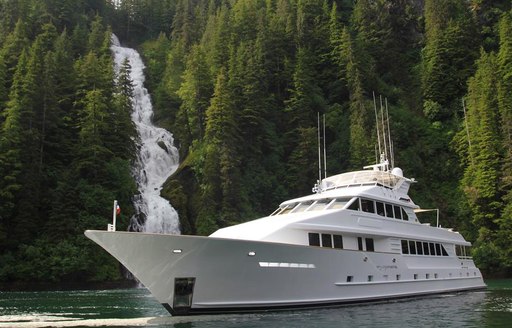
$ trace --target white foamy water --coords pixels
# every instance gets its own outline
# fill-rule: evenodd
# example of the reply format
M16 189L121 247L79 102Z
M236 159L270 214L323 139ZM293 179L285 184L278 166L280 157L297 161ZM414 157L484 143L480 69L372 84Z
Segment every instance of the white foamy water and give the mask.
M178 149L173 144L173 135L168 131L152 124L153 109L148 91L144 86L145 77L143 70L145 66L137 50L120 46L119 40L113 35L111 49L114 55L115 65L117 73L124 60L128 58L131 68L130 76L133 82L134 90L132 119L139 135L137 160L133 172L137 182L139 192L134 201L138 216L143 216L146 220L137 220L132 217L132 226L138 231L179 234L179 225L178 214L168 201L159 195L163 184L167 179L177 168L179 161Z

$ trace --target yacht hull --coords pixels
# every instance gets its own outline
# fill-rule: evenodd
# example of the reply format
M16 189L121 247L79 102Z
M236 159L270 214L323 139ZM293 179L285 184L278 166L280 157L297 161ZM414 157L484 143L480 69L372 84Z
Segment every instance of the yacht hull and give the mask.
M172 315L183 315L213 313L244 312L337 305L342 304L477 289L485 287L480 272L470 261L462 262L456 258L435 258L425 267L400 254L331 249L267 242L194 236L189 236L126 232L97 231L89 230L84 234L106 250L128 269Z

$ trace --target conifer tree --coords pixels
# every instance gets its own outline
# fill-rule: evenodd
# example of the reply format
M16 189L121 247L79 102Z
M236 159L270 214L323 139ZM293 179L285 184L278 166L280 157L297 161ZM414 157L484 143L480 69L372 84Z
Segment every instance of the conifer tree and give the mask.
M180 88L177 93L180 97L182 101L181 107L178 114L183 117L181 121L187 121L187 129L190 134L190 138L182 140L182 145L188 148L194 139L202 139L204 135L205 125L205 112L209 105L210 98L213 92L210 74L202 48L198 45L194 45L191 49L186 64L186 68L183 74L183 81Z
M129 160L133 159L136 151L135 143L133 140L137 133L131 117L133 110L133 83L130 76L131 72L131 67L128 59L126 58L121 66L117 77L113 103L113 110L109 116L108 121L110 128L111 137L107 138L105 144L117 157Z
M344 27L341 38L341 45L340 62L342 65L342 70L348 90L349 94L350 130L350 157L352 166L356 168L369 163L368 159L373 157L372 142L370 138L373 124L371 118L371 108L365 98L365 92L363 82L363 72L361 68L360 57L358 54L357 49L347 28Z

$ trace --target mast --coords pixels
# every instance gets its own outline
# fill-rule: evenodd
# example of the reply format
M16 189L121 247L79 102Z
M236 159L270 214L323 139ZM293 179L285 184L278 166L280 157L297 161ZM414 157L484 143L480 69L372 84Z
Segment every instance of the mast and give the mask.
M381 115L381 119L383 135L384 151L384 161L387 161L388 157L387 143L386 140L386 132L384 120L384 108L382 102L382 96L380 96ZM386 170L388 169L387 166L383 169Z
M326 118L324 113L323 115L323 146L324 164L324 178L327 178L327 169L326 152L326 135L325 137L326 129Z
M318 160L319 186L322 180L322 172L321 153L321 142L320 133L321 135L320 128L320 114L318 111L317 116L317 121L318 139Z
M385 98L386 117L387 121L388 137L389 141L389 145L390 157L389 157L391 169L392 168L394 167L394 156L392 146L391 131L390 133L389 112L387 98Z
M375 113L376 124L378 141L378 155L376 160L376 164L380 163L379 162L379 160L378 156L382 153L381 146L380 136L379 125L378 115L377 111L376 104L375 92L373 92L374 109Z

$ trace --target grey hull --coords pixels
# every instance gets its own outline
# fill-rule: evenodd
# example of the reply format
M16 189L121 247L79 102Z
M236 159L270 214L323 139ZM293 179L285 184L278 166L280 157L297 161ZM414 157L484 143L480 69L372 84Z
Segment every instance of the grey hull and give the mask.
M399 254L333 249L265 242L205 237L125 232L88 231L84 234L106 250L120 262L174 315L220 312L238 312L320 306L329 306L341 304L483 288L485 285L478 269L473 266L461 267L460 261L455 258L432 259L427 267L423 268ZM189 304L183 305L175 296L175 285L184 280L191 282Z

